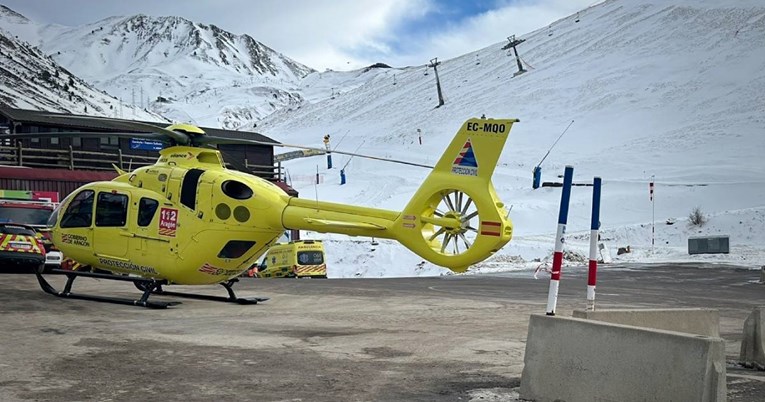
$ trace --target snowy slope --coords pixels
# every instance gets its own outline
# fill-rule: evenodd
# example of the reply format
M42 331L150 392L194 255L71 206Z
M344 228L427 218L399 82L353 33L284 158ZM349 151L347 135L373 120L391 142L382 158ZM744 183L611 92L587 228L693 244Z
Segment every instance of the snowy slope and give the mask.
M506 41L443 63L438 68L447 104L438 109L433 70L426 76L424 66L385 70L348 92L289 111L279 111L257 125L259 131L283 142L321 146L322 135L330 133L335 141L343 139L340 148L423 163L434 163L464 119L477 116L521 118L512 131L494 178L500 198L513 207L510 215L515 224L515 239L483 267L508 269L529 268L532 260L551 255L561 190L553 188L531 189L531 171L571 120L575 122L543 163L543 181L557 181L565 165L575 165L575 182L590 182L596 174L604 179L601 219L606 244L616 259L616 248L631 245L630 259L709 259L685 254L688 235L729 233L734 253L716 258L754 266L762 263L764 234L762 216L765 205L765 164L760 157L765 146L765 7L760 1L730 1L644 0L640 1L608 1L580 12L578 24L574 15L521 37L527 40L518 48L529 72L514 78L515 60L502 49ZM322 159L289 161L286 165L301 196L392 209L402 209L428 171L353 158L347 167L349 184L340 187L338 169L328 171ZM418 258L399 246L382 242L372 253L370 243L338 236L309 234L331 240L328 249L335 276L436 274L445 272L435 267L420 267ZM591 192L589 187L575 187L572 193L568 247L587 257L587 240L577 235L589 231ZM656 175L656 249L650 255L652 207L648 197L648 182ZM703 228L689 228L683 220L696 205L713 218ZM312 87L337 87L348 80L338 75L313 76ZM311 178L319 167L324 183L314 187ZM418 145L416 129L422 129L424 145ZM670 216L679 222L671 227L662 223ZM337 158L335 165L345 165L347 158Z

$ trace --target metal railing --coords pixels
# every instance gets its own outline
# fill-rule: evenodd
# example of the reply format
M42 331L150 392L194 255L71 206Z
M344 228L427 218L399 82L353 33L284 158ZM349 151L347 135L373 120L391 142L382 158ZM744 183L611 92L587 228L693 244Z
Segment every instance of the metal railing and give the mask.
M0 146L0 166L19 166L49 168L93 170L113 170L113 164L124 170L130 171L136 168L154 164L159 156L149 156L124 154L121 149L117 149L113 152L101 152L74 150L70 145L68 149L23 148L20 143L15 146ZM246 171L267 180L278 181L284 181L284 170L280 162L275 165L266 165L250 164L246 158L243 165ZM242 166L242 164L226 162L226 166L234 169Z
M138 155L123 154L120 149L116 149L114 153L74 150L70 145L68 149L23 148L20 143L15 146L0 146L0 165L52 168L65 168L71 170L77 169L98 170L113 170L112 164L122 169L131 170L135 168L152 164L156 161L157 157Z
M250 164L247 159L244 159L244 166L248 172L267 180L274 181L283 181L283 169L280 162L275 165L266 165ZM227 167L231 164L226 163Z

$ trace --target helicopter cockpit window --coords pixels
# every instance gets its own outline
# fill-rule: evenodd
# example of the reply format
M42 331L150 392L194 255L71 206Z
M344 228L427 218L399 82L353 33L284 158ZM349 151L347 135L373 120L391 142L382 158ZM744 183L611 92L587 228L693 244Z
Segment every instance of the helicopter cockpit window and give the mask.
M225 180L221 185L221 189L225 195L238 200L245 200L251 198L253 194L253 192L248 186L243 183L237 181L231 180Z
M84 190L76 195L72 200L61 219L61 228L68 228L87 227L91 226L93 210L94 190Z
M103 192L100 192L96 206L96 215L95 224L99 227L120 227L125 226L127 217L128 199L128 195Z
M235 259L243 256L246 252L250 250L255 243L254 241L231 240L222 248L218 255L219 258Z
M145 227L149 225L152 221L159 204L159 202L155 200L148 198L141 198L139 202L138 216L137 221L139 227Z
M197 190L198 188L200 177L206 171L199 169L191 169L184 175L181 189L180 200L181 203L191 209L196 209L196 204Z

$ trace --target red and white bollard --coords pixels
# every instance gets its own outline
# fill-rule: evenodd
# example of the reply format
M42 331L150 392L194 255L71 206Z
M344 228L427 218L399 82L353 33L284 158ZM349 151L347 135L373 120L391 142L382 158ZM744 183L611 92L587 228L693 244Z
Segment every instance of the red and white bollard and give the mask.
M595 176L593 183L593 197L591 223L589 265L587 291L587 310L595 311L595 294L597 269L598 240L600 223L599 216L601 189L601 178Z
M573 166L566 166L564 176L560 209L558 223L551 276L546 314L549 315L555 315L559 285L561 277L563 254L563 247L565 240L565 235L567 219L573 176Z

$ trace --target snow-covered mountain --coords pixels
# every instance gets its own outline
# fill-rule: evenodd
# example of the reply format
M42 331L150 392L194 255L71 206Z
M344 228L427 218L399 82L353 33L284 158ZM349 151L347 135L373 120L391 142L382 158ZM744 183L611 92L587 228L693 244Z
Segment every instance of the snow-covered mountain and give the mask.
M143 15L107 18L93 23L75 27L35 24L6 8L0 17L0 25L39 47L62 65L85 80L126 102L149 108L174 120L232 129L270 114L275 110L300 104L303 100L296 87L300 79L314 70L275 51L247 35L236 35L212 25L201 24L177 17L150 17ZM18 17L9 17L11 12Z
M0 28L0 103L17 108L32 109L109 117L121 117L149 121L165 121L161 116L127 104L121 104L119 100L95 88L56 63L53 59L33 46ZM0 18L13 19L22 24L29 21L26 18L4 7L0 7Z
M574 165L576 183L592 182L593 175L604 179L601 221L607 248L632 246L633 253L618 259L687 259L687 238L693 235L730 234L732 254L712 257L735 263L761 265L765 252L765 164L761 155L765 149L765 6L760 0L610 0L525 35L518 50L528 72L514 77L517 68L514 56L502 48L507 41L443 62L437 67L447 104L438 108L434 74L423 67L383 69L353 89L295 109L279 111L258 123L257 130L283 142L321 146L322 135L329 133L341 149L433 165L464 120L482 115L522 120L514 126L494 177L499 196L510 207L516 238L483 266L528 267L522 263L551 256L561 190L547 187L531 190L532 170L573 119L573 123L542 165L543 181L559 181L565 165ZM429 171L388 165L376 161L336 157L335 169L327 170L323 159L286 161L294 185L301 193L331 201L353 203L394 210L404 206ZM378 276L438 273L396 244L381 241L379 246L329 235L312 234L328 240L327 249L338 276ZM573 191L569 218L567 247L587 257L586 235L590 226L591 188L576 186ZM340 87L352 73L313 73L311 87ZM704 227L689 226L685 217L697 206L711 217ZM338 168L346 164L347 185L339 185ZM655 176L655 205L649 201L648 183ZM653 215L657 223L654 255L651 251ZM313 185L317 166L324 179L320 185ZM664 224L669 217L678 220L675 225ZM418 128L424 144L419 145Z

